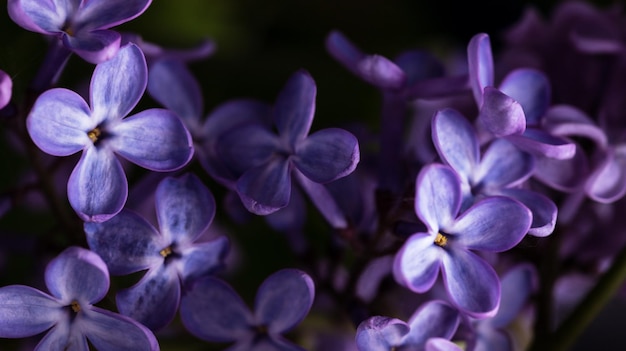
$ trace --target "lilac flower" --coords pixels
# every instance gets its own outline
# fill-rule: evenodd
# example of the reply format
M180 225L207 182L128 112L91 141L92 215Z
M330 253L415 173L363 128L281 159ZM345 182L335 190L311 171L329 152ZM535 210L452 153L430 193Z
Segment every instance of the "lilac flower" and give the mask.
M192 158L193 150L189 133L177 116L168 110L160 109L149 109L125 118L135 106L145 91L147 74L145 59L138 47L131 44L121 49L113 59L97 65L92 77L90 89L91 108L76 92L61 88L50 89L38 97L27 119L28 132L36 145L46 153L56 156L67 156L82 150L82 156L68 180L68 196L70 203L79 216L86 221L106 221L121 210L127 198L128 186L118 155L142 167L156 171L172 171L182 167Z
M213 196L195 175L187 174L177 178L168 177L159 184L155 197L157 217L161 230L156 229L143 218L128 210L124 210L108 221L101 223L85 223L85 230L89 246L103 258L113 275L122 275L148 269L142 279L135 285L118 293L116 299L118 307L121 313L129 316L154 330L164 327L172 320L179 306L182 285L198 277L216 270L222 263L228 248L228 240L223 236L208 242L195 242L210 225L215 213L215 202Z
M12 92L12 88L13 82L9 75L4 72L5 71L0 70L0 109L4 108L11 100Z
M99 63L114 57L120 47L121 34L108 29L135 18L145 11L150 4L152 0L76 0L70 1L54 0L50 1L38 0L8 0L8 9L11 19L20 26L28 30L55 37L60 41L66 49L77 54L87 61L93 63Z
M530 209L533 215L533 220L529 234L537 236L546 236L552 233L556 224L557 208L553 201L544 195L528 189L519 188L521 184L532 175L535 166L534 159L530 154L520 150L505 139L497 139L490 143L481 158L478 137L474 129L467 119L455 110L445 109L437 112L433 118L432 129L432 139L438 153L442 160L453 168L460 177L463 200L462 211L483 196L503 195L516 199Z
M45 281L50 295L28 286L16 285L6 286L0 289L0 338L22 338L39 334L48 331L35 350L44 350L59 351L71 349L89 351L88 342L100 351L135 350L160 350L156 338L146 327L127 317L93 306L105 296L109 288L109 274L105 264L95 253L79 247L70 247L49 263L45 273Z
M529 210L517 201L507 197L493 196L484 198L474 204L463 213L459 213L462 199L461 185L457 174L449 166L432 164L424 167L418 176L416 186L415 212L428 229L426 233L414 233L405 243L396 256L394 264L394 275L397 281L411 290L420 293L428 291L433 285L441 269L446 289L453 303L464 312L473 317L482 318L493 316L497 311L500 301L500 282L495 271L487 262L471 251L500 252L508 250L520 242L530 227L532 216Z
M419 307L407 323L395 318L379 316L371 317L359 324L356 334L356 343L359 351L384 351L403 350L426 351L461 351L460 347L449 341L456 331L461 319L458 310L447 303L439 300L430 300Z
M293 269L284 269L274 273L264 281L257 292L254 309L252 313L235 291L223 281L212 277L204 277L197 280L189 291L183 296L181 304L181 319L186 328L195 336L204 340L215 342L236 342L228 350L253 351L303 351L304 349L283 338L282 334L292 329L304 319L312 305L314 297L314 284L310 277L303 272Z

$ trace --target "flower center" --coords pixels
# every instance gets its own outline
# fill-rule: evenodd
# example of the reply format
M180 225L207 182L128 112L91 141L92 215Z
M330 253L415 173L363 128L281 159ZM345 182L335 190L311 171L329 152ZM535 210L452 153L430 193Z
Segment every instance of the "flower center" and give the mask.
M102 133L100 129L97 127L87 133L88 136L93 143L95 143L99 140L98 139Z
M436 237L434 241L435 244L441 247L443 247L447 245L447 241L448 241L447 237L440 233L437 233Z
M73 312L78 313L80 310L81 312L81 307L77 300L73 300L70 305L70 306L73 311Z
M166 258L171 255L173 251L172 250L171 246L168 246L160 251L159 253L162 257Z

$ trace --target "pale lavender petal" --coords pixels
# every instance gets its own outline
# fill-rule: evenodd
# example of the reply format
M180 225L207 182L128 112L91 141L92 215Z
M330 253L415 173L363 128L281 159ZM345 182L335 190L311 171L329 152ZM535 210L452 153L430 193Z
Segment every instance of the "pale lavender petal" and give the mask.
M544 237L551 234L554 230L556 223L558 210L553 200L543 194L527 189L519 188L511 188L509 189L501 189L500 193L505 196L510 197L524 204L532 213L532 222L528 234L539 237Z
M499 189L499 188L516 186L528 179L532 174L535 168L534 157L530 154L522 151L514 145L505 139L495 139L489 146L485 152L478 168L475 174L475 182L482 187Z
M187 173L177 178L169 177L161 181L157 188L155 196L157 215L160 231L167 241L175 242L180 245L185 245L192 242L202 234L210 225L215 215L215 200L212 194L199 178L192 173Z
M244 339L253 335L253 318L248 308L239 296L229 285L218 279L211 277L203 277L196 281L191 289L183 295L180 307L180 315L183 324L190 333L201 339L214 342L229 342Z
M34 351L62 350L83 351L89 351L89 347L86 338L83 334L72 329L69 321L65 321L58 324L47 333L37 345Z
M109 273L105 263L96 253L80 247L73 246L66 249L49 263L46 268L45 275L46 286L53 296L57 297L63 304L68 305L74 300L85 301L91 304L98 302L105 296L109 288Z
M500 302L500 281L494 269L485 261L470 251L451 249L445 251L448 253L442 257L443 267L442 271L446 288L450 296L459 309L472 317L481 319L494 316L498 309Z
M501 281L502 293L502 298L500 307L497 314L488 322L496 328L504 328L514 321L526 304L528 304L532 293L534 293L538 286L538 273L536 269L532 264L527 263L523 263L515 266L504 274Z
M167 244L155 228L142 217L128 210L122 210L119 214L104 222L100 223L86 222L84 226L87 241L90 249L97 253L106 263L111 274L116 275L125 275L152 267L163 263L163 258L159 253Z
M539 126L542 117L548 108L551 100L551 89L549 81L544 73L531 68L521 68L510 72L504 79L499 86L499 90L521 104L526 120L526 124L532 126Z
M409 346L419 349L425 346L428 339L437 337L449 339L453 336L456 331L461 319L461 315L456 308L441 300L431 300L420 306L412 316L408 322L410 326L410 331L406 336L403 344Z
M434 236L423 233L418 233L411 236L396 255L394 263L393 272L396 281L414 291L419 293L423 293L429 290L433 285L438 276L442 258L445 254L442 248L434 244Z
M494 67L493 58L489 36L484 33L480 33L473 36L470 41L467 48L468 60L468 66L470 85L477 105L480 106L483 104L483 93L485 87L494 85Z
M237 182L236 189L245 207L250 211L259 215L266 215L286 206L289 201L291 190L290 162L282 157L277 157L264 165L253 168L247 171Z
M374 316L360 323L356 332L356 344L359 351L388 351L402 345L403 337L411 330L408 324L398 319L381 316Z
M145 90L147 83L147 68L144 56L140 49L135 44L128 44L119 50L113 58L96 66L92 77L90 89L90 100L94 116L100 121L113 121L118 120L124 117L135 107Z
M281 139L286 140L290 145L294 146L307 136L311 126L315 110L316 85L312 77L305 70L300 70L291 76L281 91L274 105L274 121Z
M88 147L83 153L78 163L72 172L68 181L67 191L70 204L80 217L85 221L103 222L120 212L126 202L128 191L128 186L125 174L120 162L110 150L93 147Z
M31 287L19 285L12 285L0 288L0 314L2 317L0 320L0 337L5 338L21 338L36 335L49 329L66 315L62 305L59 301L44 293Z
M445 163L449 164L462 178L469 180L480 157L480 152L476 132L474 128L464 116L456 110L449 108L437 111L433 118L432 125L432 135L433 143L436 148L439 155Z
M585 189L590 198L601 203L611 203L623 197L626 192L626 146L620 146L615 148L607 149L606 153L595 170L590 175L585 186Z
M10 101L12 96L12 92L13 82L11 78L8 74L1 70L0 71L0 109L4 108Z
M89 313L85 313L80 320L80 324L81 332L86 336L89 341L97 350L136 351L158 351L159 347L158 342L153 333L144 326L132 319L97 307L91 307Z
M78 36L71 36L64 33L62 37L64 45L72 51L88 62L95 64L102 63L115 57L120 49L121 36L118 32L107 30L100 30L87 33L82 33ZM127 76L126 80L133 80L133 78L128 79L131 76Z
M483 104L481 105L478 118L487 130L498 137L519 134L523 133L526 128L526 119L521 105L512 98L506 95L497 89L492 87L486 87L484 91L483 100Z
M464 351L461 347L454 343L446 339L442 338L432 338L427 341L425 347L424 351ZM492 349L495 350L503 351L505 350L499 349Z
M181 291L179 279L176 270L169 267L167 262L164 264L149 270L138 283L127 289L119 291L116 296L116 304L121 314L128 316L153 330L157 330L167 325L174 318L180 301Z
M507 139L515 144L519 148L532 154L558 159L568 159L573 157L575 153L576 147L574 143L564 138L552 135L542 130L534 128L528 128L521 134L508 135Z
M262 283L257 292L254 313L257 323L267 326L269 334L278 333L283 333L289 331L304 319L312 306L315 294L315 289L313 281L306 273L295 269L283 269L272 274Z
M193 155L193 146L190 134L180 119L172 112L168 110L155 108L142 111L117 123L109 130L115 136L106 141L119 155L140 166L155 171L171 171L179 169L186 165L191 159Z
M68 17L67 9L60 6L56 6L54 2L50 1L43 2L38 0L8 0L8 14L13 21L20 26L30 31L47 34L59 33Z
M453 225L444 229L447 233L454 234L454 243L469 249L496 252L506 251L518 244L529 230L532 219L530 210L517 201L504 196L492 196L484 198L476 203L462 214Z
M417 178L416 188L415 209L417 215L429 229L433 233L437 233L442 226L450 225L460 209L461 201L461 189L459 177L450 167L438 164L431 164L422 168Z
M81 96L70 90L59 88L46 91L38 97L26 121L28 131L34 143L43 151L54 156L66 156L78 152L91 143L87 133L97 126L97 121L90 117L91 112L88 105Z
M179 275L185 284L203 275L210 274L222 267L230 246L227 236L221 236L213 240L206 242L195 244L185 249L181 250L181 257L178 263L181 267Z
M82 1L82 5L80 9L77 13L74 19L78 26L84 26L92 29L103 29L113 27L133 19L137 17L144 12L151 3L151 0L108 0L104 1Z
M359 147L358 141L354 135L347 131L337 128L327 128L314 133L306 138L297 145L296 154L293 160L297 168L307 177L313 181L319 183L326 183L345 176L351 173L356 167L360 159Z

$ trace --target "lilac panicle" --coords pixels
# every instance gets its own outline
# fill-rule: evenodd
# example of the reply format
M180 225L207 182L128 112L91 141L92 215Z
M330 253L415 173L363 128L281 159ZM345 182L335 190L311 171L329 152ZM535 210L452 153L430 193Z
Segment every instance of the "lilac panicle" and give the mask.
M121 35L110 28L126 22L135 18L144 12L150 4L151 0L79 0L70 1L54 0L50 1L40 0L8 0L8 11L11 18L15 23L28 30L57 38L66 49L77 54L87 61L93 63L99 63L114 57L120 47Z
M433 285L441 270L446 289L453 303L461 310L471 316L478 318L493 316L497 311L500 301L500 282L494 268L472 251L499 252L509 250L520 242L530 227L532 215L528 209L516 200L501 196L490 196L478 201L464 212L459 212L462 200L461 184L457 174L448 166L437 164L431 164L424 167L418 176L416 186L415 210L417 215L426 226L428 231L414 234L407 240L396 256L393 271L396 280L413 291L420 293L428 291Z
M13 83L11 78L8 74L1 70L0 71L0 109L4 108L11 100Z
M155 195L157 218L159 225L159 231L141 217L128 210L124 210L108 221L101 223L85 223L85 230L90 248L99 254L107 264L112 274L117 275L127 274L147 269L146 273L136 285L117 293L117 304L121 313L139 321L153 330L162 328L172 320L178 308L181 294L181 286L200 276L211 273L222 266L228 247L228 240L223 236L208 242L195 242L210 225L215 214L215 200L210 192L195 175L188 173L178 178L168 177L160 182Z
M50 294L45 293L27 286L13 285L0 288L0 337L9 338L22 338L39 334L48 331L35 350L58 351L71 349L85 351L89 350L88 341L99 351L136 350L157 351L159 347L155 337L146 327L127 317L93 306L104 298L109 288L109 273L105 264L99 256L88 250L78 247L69 247L48 264L45 274L45 282Z
M146 89L147 71L144 56L137 46L130 44L120 50L113 59L97 65L92 77L90 89L90 105L75 92L62 88L57 88L46 91L37 99L27 119L27 129L34 143L46 153L56 156L67 156L83 150L82 155L68 181L68 196L70 203L79 216L86 221L106 221L121 210L127 198L128 186L118 155L142 167L156 171L171 171L183 167L192 158L193 150L190 134L178 117L172 111L161 109L149 109L127 117L128 113L135 107Z
M313 303L315 290L312 279L304 272L294 269L282 269L269 276L260 286L256 296L254 310L251 312L236 292L226 283L216 278L206 277L198 279L183 297L181 304L181 320L189 332L201 339L213 342L236 342L229 350L266 351L303 351L304 349L285 339L282 334L294 328L306 317Z

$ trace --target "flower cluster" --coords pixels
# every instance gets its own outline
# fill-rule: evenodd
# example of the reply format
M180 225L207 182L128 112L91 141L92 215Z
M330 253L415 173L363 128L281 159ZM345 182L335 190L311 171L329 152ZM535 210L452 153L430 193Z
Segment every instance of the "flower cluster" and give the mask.
M567 350L626 279L626 230L620 213L626 203L626 37L626 17L619 6L603 9L578 1L560 3L547 18L530 6L502 35L496 52L492 33L476 33L449 57L432 48L409 49L392 59L365 51L337 28L318 40L333 64L380 93L377 128L361 121L313 120L328 112L317 106L325 86L315 81L320 73L304 67L285 74L282 87L271 93L276 99L234 98L205 111L205 95L196 70L217 48L211 38L190 49L172 49L144 40L141 33L116 31L115 27L139 17L153 4L150 0L8 0L7 13L18 28L46 36L49 50L27 82L19 72L0 71L0 123L7 152L24 159L6 171L15 177L0 195L0 217L12 226L0 227L0 347L42 350L192 350L215 346L234 351L518 351ZM78 62L89 69L84 85L62 79L67 67ZM361 99L347 90L342 98L345 104L359 104ZM21 262L28 274L11 274ZM19 260L25 254L34 258L29 266ZM44 221L29 220L43 214Z

